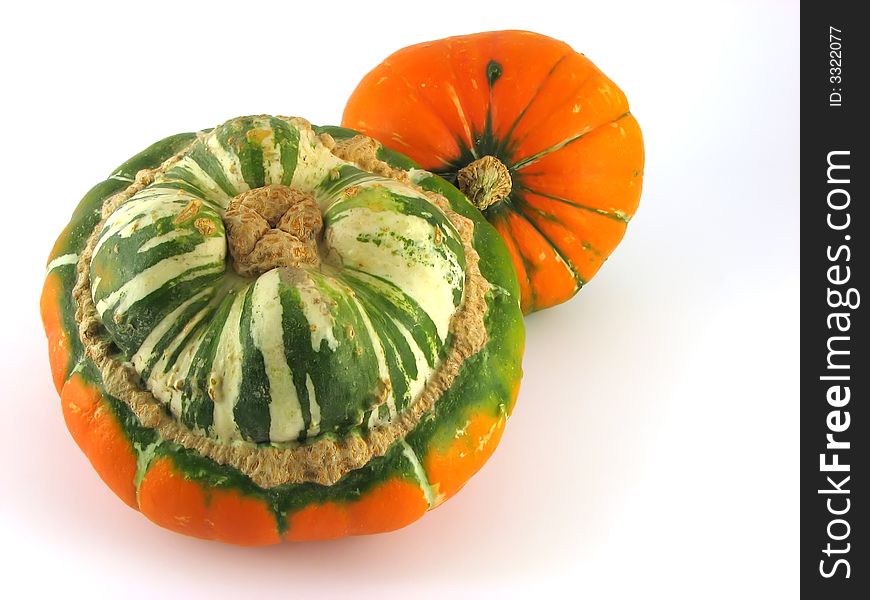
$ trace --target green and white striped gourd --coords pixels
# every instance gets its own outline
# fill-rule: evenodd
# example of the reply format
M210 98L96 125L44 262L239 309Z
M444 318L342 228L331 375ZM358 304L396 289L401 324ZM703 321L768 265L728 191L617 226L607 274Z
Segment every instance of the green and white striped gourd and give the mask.
M217 533L214 514L198 529L173 526L170 514L182 510L157 491L157 461L172 465L170 471L212 493L223 489L257 501L274 520L275 536L304 539L377 531L406 523L372 524L372 517L349 517L364 504L366 492L394 481L411 482L429 509L456 491L489 455L513 403L521 374L522 326L515 276L500 238L456 189L403 158L344 128L313 128L303 119L261 116L234 119L210 131L176 136L143 152L86 197L52 254L42 306L57 384L71 398L64 408L77 404L83 384L97 391L130 449L135 470L131 483L136 506L159 524L195 535L240 543L264 543L276 539ZM297 191L314 200L323 224L314 241L319 259L313 263L267 265L252 277L238 274L226 223L228 206L247 194L273 187ZM346 513L339 532L303 523L307 511L337 503ZM456 444L483 412L491 426L474 441L480 452L459 451ZM71 431L105 480L121 495L112 473L106 474L67 411ZM369 141L374 152L353 155L354 141Z

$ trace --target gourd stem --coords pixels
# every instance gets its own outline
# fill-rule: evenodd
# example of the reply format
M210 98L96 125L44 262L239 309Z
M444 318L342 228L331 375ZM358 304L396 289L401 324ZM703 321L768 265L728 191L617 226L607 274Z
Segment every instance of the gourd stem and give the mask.
M238 274L245 277L255 277L277 267L289 267L316 266L320 264L318 241L323 226L321 213L313 194L279 184L273 184L249 190L233 198L225 211L224 218L229 251L233 259L233 267Z
M499 160L492 156L488 155L476 160L460 170L457 175L457 183L460 190L482 211L506 198L510 194L512 187L512 182L510 174L506 166Z

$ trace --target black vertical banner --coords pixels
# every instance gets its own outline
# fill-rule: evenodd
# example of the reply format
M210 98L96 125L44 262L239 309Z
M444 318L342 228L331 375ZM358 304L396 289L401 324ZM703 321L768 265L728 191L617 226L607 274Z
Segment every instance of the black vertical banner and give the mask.
M870 265L867 250L870 233L870 186L868 106L868 43L870 24L857 15L862 3L817 2L801 5L801 366L801 587L807 598L870 598L870 470L867 458L870 441L870 333L867 326L870 307L870 290L866 286Z

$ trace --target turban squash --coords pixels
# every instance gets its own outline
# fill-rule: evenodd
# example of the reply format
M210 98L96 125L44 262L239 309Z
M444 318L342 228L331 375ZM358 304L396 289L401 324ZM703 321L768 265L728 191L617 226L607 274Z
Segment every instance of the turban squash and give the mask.
M641 131L621 90L586 58L566 44L539 34L523 31L500 31L453 37L411 46L394 53L362 79L346 104L342 124L365 133L417 161L422 167L453 181L480 208L506 241L519 278L523 311L527 313L565 302L592 278L623 237L628 222L636 210L640 198L644 158Z
M455 188L366 137L342 128L317 128L298 118L260 116L234 119L214 129L166 138L134 157L84 197L51 253L41 304L53 375L69 431L102 479L120 498L161 526L193 536L246 545L329 538L391 530L408 524L456 492L493 452L517 395L524 335L516 277L501 238Z

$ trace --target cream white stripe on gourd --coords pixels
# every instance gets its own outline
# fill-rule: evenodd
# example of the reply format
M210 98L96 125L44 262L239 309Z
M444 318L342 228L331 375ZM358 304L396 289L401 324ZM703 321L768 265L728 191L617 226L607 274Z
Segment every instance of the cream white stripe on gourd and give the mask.
M153 222L159 218L168 216L180 212L179 207L183 207L189 200L189 196L182 196L183 192L179 190L156 188L147 188L137 194L113 213L107 220L93 251L94 257L98 254L106 242L114 237L125 238L133 233L132 225L140 218L147 217L149 222ZM147 224L141 222L135 227L138 229Z
M324 180L331 177L334 170L346 163L332 154L331 150L321 143L314 132L309 130L300 131L296 166L290 186L313 192L317 195L317 188ZM325 210L324 201L330 199L317 197L321 210Z
M426 196L417 190L406 185L398 181L378 176L371 176L373 177L362 179L356 183L364 187L380 187L401 196L416 198L427 200Z
M244 179L242 175L241 164L237 155L227 150L219 141L216 136L208 136L206 139L206 146L212 155L217 159L221 166L224 174L234 188L237 194L247 191L251 188Z
M213 288L206 288L185 301L162 319L149 333L142 344L132 357L131 361L136 369L141 373L150 361L153 354L154 348L160 341L162 341L171 328L175 325L183 312L196 302L204 298L213 291Z
M275 137L270 128L269 133L261 142L265 176L268 183L277 183L282 181L284 171L283 164L281 159L280 146L276 144ZM268 127L268 124L264 124L263 127Z
M463 127L464 132L466 136L466 142L471 151L472 155L475 159L479 158L477 151L477 143L470 143L473 139L470 127L461 103L455 88L451 84L447 83L446 86L446 90L456 110L459 119Z
M155 183L159 183L173 179L172 172L178 170L186 172L195 183L194 185L204 193L205 199L223 208L227 206L230 198L211 177L201 168L197 162L188 156L185 156L178 162L168 172L157 179Z
M239 335L239 325L244 297L244 293L238 293L233 302L220 336L212 367L209 384L209 395L213 401L213 429L216 436L222 439L231 439L237 437L238 431L233 412L237 400L241 378L241 345Z
M194 235L194 232L189 230L174 230L165 234L151 238L141 245L137 251L139 253L145 252L165 243L170 242L179 238L186 237Z
M403 455L404 454L412 466L413 472L419 483L429 506L432 507L436 504L436 496L429 483L424 469L417 455L408 443L404 440L401 441Z
M300 296L301 306L305 319L309 323L311 346L314 351L319 351L324 340L330 350L336 350L338 344L333 330L334 320L329 310L329 305L324 296L310 276L307 275L296 283L296 289Z
M206 266L215 262L215 257L221 254L225 248L225 241L219 238L208 238L196 247L193 252L169 257L142 271L104 299L95 302L97 311L101 318L109 308L113 308L116 314L122 314L132 305L154 291L162 287L170 281L198 267ZM223 267L215 267L214 272L221 271Z
M379 378L383 381L388 381L390 377L386 362L386 358L383 343L372 325L371 321L365 309L356 298L351 297L351 301L355 303L368 334L372 341L372 345L377 362ZM370 428L386 422L379 419L379 411L376 407L370 414L367 424Z
M271 401L269 405L270 419L270 440L280 442L297 439L304 426L302 411L297 392L293 382L293 374L285 356L282 321L282 308L279 292L280 277L278 269L273 269L258 278L255 284L252 299L251 334L255 345L262 354L268 379Z
M347 265L351 265L367 273L376 274L389 280L418 303L435 324L442 342L446 337L450 318L455 309L452 287L464 277L458 264L453 263L431 250L413 261L399 251L401 245L388 234L399 235L403 238L419 243L420 248L425 250L431 230L430 223L418 217L382 211L373 211L365 206L342 211L342 218L331 227L328 243L338 250ZM361 240L360 233L375 236L375 242Z
M418 375L416 379L409 379L409 394L412 399L424 389L426 382L426 375L429 369L426 359L418 344L416 343L411 334L405 326L397 321L394 321L397 327L407 342L413 352L416 364Z
M320 407L316 399L316 393L310 374L306 374L306 386L308 393L310 416L310 425L307 431L307 437L312 437L316 435L320 432L320 424L321 418L320 411Z
M78 260L78 254L73 253L69 253L58 257L49 262L46 268L46 275L55 269L62 266L76 264Z
M195 349L198 345L203 335L203 330L199 330L191 341L185 344L187 337L211 311L211 307L206 306L184 325L180 333L166 349L152 369L147 382L148 387L156 397L168 403L173 413L181 415L183 396L183 383L188 377ZM182 349L175 361L170 365L169 360L179 349Z

